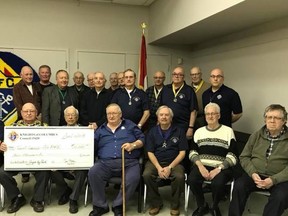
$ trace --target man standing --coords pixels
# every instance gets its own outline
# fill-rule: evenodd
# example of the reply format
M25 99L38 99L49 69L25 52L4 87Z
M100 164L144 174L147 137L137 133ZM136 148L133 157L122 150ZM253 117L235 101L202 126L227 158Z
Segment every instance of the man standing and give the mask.
M194 135L194 142L192 142L191 150L189 154L189 158L193 163L194 165L188 177L188 183L194 195L195 195L198 208L193 212L192 216L202 216L206 214L210 211L208 205L205 201L204 193L202 187L203 182L206 180L211 181L212 198L213 198L211 211L213 216L221 216L221 213L218 204L225 194L225 184L233 178L233 174L232 167L237 163L237 150L235 137L232 128L219 124L220 114L220 107L215 103L209 103L204 110L206 121L209 125L199 128Z
M120 177L122 170L122 149L126 150L125 151L125 190L126 200L129 200L133 195L139 183L140 177L140 168L138 159L139 159L141 153L140 149L144 143L144 135L138 127L131 121L127 119L122 119L122 115L121 108L116 104L110 104L106 109L107 119L107 123L101 125L95 132L95 148L98 159L89 171L88 176L92 192L93 211L90 212L89 216L100 216L110 211L105 195L105 185L110 178L115 176ZM120 190L116 198L113 202L112 207L115 216L122 216L123 214L122 208L123 202L122 191Z
M118 72L117 76L118 82L118 84L120 88L124 88L125 84L124 83L124 72Z
M36 83L41 89L41 93L43 93L43 92L46 87L53 86L54 84L50 82L51 74L51 68L47 65L41 65L39 68L38 73L40 81Z
M24 196L20 191L17 186L17 181L12 177L18 174L18 172L12 171L4 171L4 165L2 165L0 169L0 183L5 189L6 193L8 197L11 201L11 205L7 208L7 213L13 213L18 211L22 206L26 204L26 200ZM35 212L44 212L44 197L46 188L50 175L50 171L36 171L34 174L36 181L34 188L34 192L33 197L30 203L33 208ZM42 126L41 121L37 120L37 110L35 106L31 103L25 103L21 110L21 114L24 119L19 121L15 124L18 126L29 126L33 127ZM0 151L7 151L7 147L5 143L0 143Z
M234 90L224 85L224 73L221 69L217 68L216 68L211 71L210 75L210 79L211 87L204 92L202 96L203 102L203 107L204 107L209 103L214 102L212 103L216 103L220 106L221 112L221 116L218 122L227 126L232 127L232 123L237 122L235 121L239 120L242 115L242 106L240 98L237 92Z
M153 126L157 124L157 119L156 112L160 104L161 93L164 86L165 77L165 73L162 71L156 71L154 74L153 79L154 77L154 86L147 88L146 93L148 97L149 106L150 110L150 116L148 122L149 122L148 127L148 129L152 128Z
M191 83L191 85L195 92L197 98L198 104L198 108L197 117L195 123L195 130L205 125L206 125L204 114L202 98L202 93L210 87L210 84L206 82L202 79L202 73L200 67L192 67L190 71Z
M118 76L116 72L114 72L110 74L109 78L110 86L108 90L110 91L114 91L114 90L118 89L119 85L118 87Z
M77 92L73 89L68 87L69 76L67 71L63 70L59 70L56 74L56 79L57 85L46 88L43 93L42 98L42 118L43 122L51 126L62 126L66 124L64 117L64 111L66 107L73 105L76 109L78 106L78 96Z
M240 178L235 181L229 209L229 216L239 216L243 214L246 202L251 192L258 190L268 190L271 194L265 207L262 216L281 216L288 207L288 174L288 132L286 124L287 122L287 113L284 107L278 104L272 104L265 109L264 116L265 125L259 130L253 133L246 144L240 156L240 163L245 171Z
M85 126L90 124L91 125L92 125L95 130L102 124L106 121L106 108L110 103L112 95L112 92L108 91L105 87L106 79L103 73L101 72L96 72L94 75L94 88L85 94L85 97L81 98L81 101L80 106L81 104L80 113L80 123Z
M94 84L93 81L95 72L90 72L89 74L88 72L87 79L88 86L91 90L92 89L94 88Z
M74 73L73 77L74 85L69 88L75 89L79 96L79 99L82 98L85 93L91 89L88 86L84 85L84 79L85 81L84 74L82 72L78 71Z
M26 103L33 103L37 109L37 113L40 114L41 112L41 88L40 88L35 84L37 83L33 83L33 71L31 67L29 66L25 66L21 68L20 77L23 79L13 87L13 101L17 111L18 117L18 119L22 119L21 112L22 106Z
M197 99L194 91L191 86L187 85L184 80L184 68L179 66L173 70L172 75L172 83L163 88L162 92L161 103L163 105L165 105L171 108L174 114L173 123L184 130L188 139L191 139L193 134L194 125L197 113L198 108Z
M150 113L149 109L148 100L146 93L142 90L136 87L135 85L136 75L134 71L130 69L127 69L124 73L124 79L125 87L116 91L112 98L111 102L113 103L117 103L121 108L123 115L124 118L133 121L140 129L144 125L149 117Z
M158 214L163 205L158 189L157 180L162 179L171 179L172 197L170 214L173 216L180 215L180 198L181 194L184 190L185 178L185 171L183 166L181 163L185 156L185 151L188 150L188 143L184 131L177 127L172 125L173 112L168 106L160 106L156 113L158 119L159 125L153 127L148 133L146 139L146 149L148 153L149 161L146 163L143 175L144 181L147 186L147 195L151 205L149 212L150 215L154 215Z

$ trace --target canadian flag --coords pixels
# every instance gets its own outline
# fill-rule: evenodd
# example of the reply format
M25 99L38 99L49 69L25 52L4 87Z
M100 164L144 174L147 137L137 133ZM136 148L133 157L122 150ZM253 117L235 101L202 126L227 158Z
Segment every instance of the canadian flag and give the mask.
M146 90L147 86L147 71L146 58L147 60L146 45L145 36L146 35L142 34L141 50L140 54L139 63L139 70L138 83L138 87L144 90Z

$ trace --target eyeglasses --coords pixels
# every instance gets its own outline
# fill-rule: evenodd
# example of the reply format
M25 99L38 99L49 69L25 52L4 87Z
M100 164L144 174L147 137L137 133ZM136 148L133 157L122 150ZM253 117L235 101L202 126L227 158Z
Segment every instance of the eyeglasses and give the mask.
M114 112L110 112L112 113L107 113L107 116L114 116L120 113Z
M155 79L164 79L164 77L152 77Z
M172 76L179 77L183 77L185 75L183 74L172 73Z
M221 75L210 75L210 78L214 79L216 78L219 79L224 77Z
M70 114L65 114L65 116L71 117L75 117L77 115L74 113L68 113Z
M213 113L205 113L206 116L215 116L219 114L220 113L216 113L212 112Z
M29 113L35 113L37 111L35 110L22 110L22 112L26 114Z
M190 76L199 76L200 74L201 73L197 73L193 74L190 74Z
M273 120L279 121L284 119L283 118L274 116L265 116L265 119L270 121Z

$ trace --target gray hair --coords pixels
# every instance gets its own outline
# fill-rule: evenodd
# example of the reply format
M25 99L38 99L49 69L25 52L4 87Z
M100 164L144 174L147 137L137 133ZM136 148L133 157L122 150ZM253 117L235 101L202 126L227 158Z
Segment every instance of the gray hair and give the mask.
M216 109L217 113L220 113L220 106L216 103L209 103L205 106L204 111L205 114L206 112L208 108L208 107L212 107Z
M172 110L172 109L165 105L163 105L159 107L156 112L156 116L158 117L160 110L166 108L168 109L170 114L171 118L173 118L174 114Z
M284 106L283 106L279 104L273 104L269 105L269 106L265 108L264 115L263 115L265 119L267 112L277 110L281 111L283 115L283 117L282 117L285 122L287 121L287 112Z

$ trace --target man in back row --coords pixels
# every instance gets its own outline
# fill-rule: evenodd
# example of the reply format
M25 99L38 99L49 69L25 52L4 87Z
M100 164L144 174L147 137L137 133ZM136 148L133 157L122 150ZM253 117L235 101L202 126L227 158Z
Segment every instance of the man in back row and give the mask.
M221 69L217 68L216 68L211 71L210 75L210 79L211 87L204 92L202 96L203 102L203 106L204 108L207 104L212 102L216 103L220 106L221 112L221 116L219 120L219 123L223 124L229 127L232 127L232 123L233 123L239 120L242 115L242 106L240 98L237 92L234 90L224 85L224 73Z

